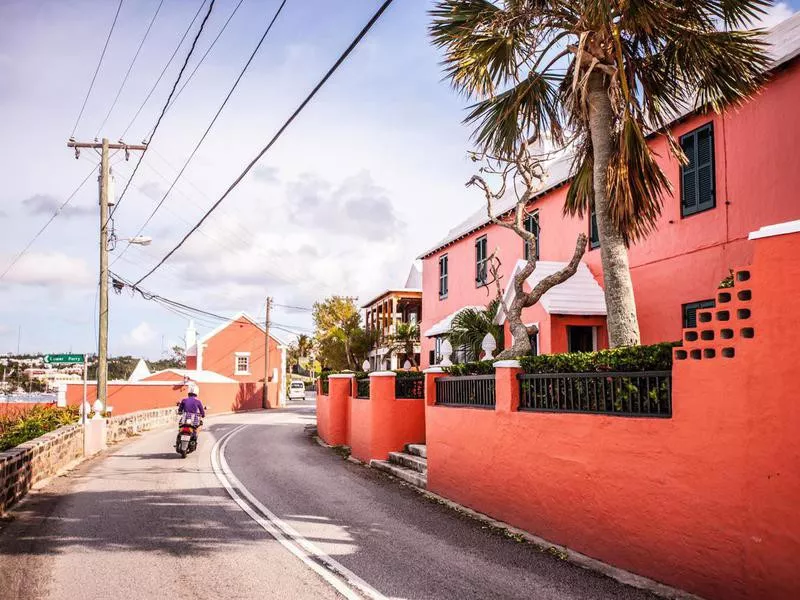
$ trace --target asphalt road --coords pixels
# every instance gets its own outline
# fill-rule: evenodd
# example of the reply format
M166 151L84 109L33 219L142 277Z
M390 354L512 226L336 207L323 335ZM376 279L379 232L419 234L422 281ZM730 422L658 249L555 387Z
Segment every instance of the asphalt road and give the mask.
M171 429L147 434L90 461L34 493L12 512L13 519L0 525L0 598L7 600L198 598L414 598L637 599L651 596L565 562L524 543L518 543L428 499L384 475L349 462L317 444L303 431L314 420L313 407L295 406L285 410L209 418L197 452L183 460L170 449L175 435Z

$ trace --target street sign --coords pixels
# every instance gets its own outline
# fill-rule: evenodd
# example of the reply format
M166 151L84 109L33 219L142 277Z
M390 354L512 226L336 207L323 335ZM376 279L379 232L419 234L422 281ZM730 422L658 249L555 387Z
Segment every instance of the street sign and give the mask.
M84 354L49 354L44 356L44 362L50 364L59 364L76 363L80 363L84 362Z

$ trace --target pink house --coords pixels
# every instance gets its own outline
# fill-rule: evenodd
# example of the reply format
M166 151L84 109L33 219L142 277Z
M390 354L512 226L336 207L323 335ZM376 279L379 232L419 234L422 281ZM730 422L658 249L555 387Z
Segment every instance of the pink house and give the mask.
M685 114L670 126L691 162L683 167L670 157L663 137L654 136L649 140L673 186L673 194L663 198L663 210L657 229L646 240L630 247L629 256L643 344L680 339L682 327L693 326L697 310L715 304L708 290L716 288L734 266L750 264L751 245L746 243L748 233L763 226L800 219L800 173L797 156L797 141L800 137L800 112L796 109L800 91L800 15L796 15L770 30L768 38L774 60L768 81L760 93L741 107L729 109L720 115L696 111ZM530 282L563 265L571 256L578 233L585 232L591 241L577 276L547 293L540 303L522 313L526 323L537 323L540 331L535 342L540 353L598 349L607 346L600 252L591 219L568 218L561 214L570 180L570 157L550 163L547 184L530 203L527 226L539 232L538 248L526 248L520 238L510 230L488 223L485 207L449 231L442 240L419 257L423 260L422 367L439 362L437 349L454 315L465 306L485 306L495 292L482 285L485 258L495 250L501 261L504 287L527 252L535 252L541 260ZM512 198L497 210L500 215L514 205ZM506 325L506 345L511 344Z

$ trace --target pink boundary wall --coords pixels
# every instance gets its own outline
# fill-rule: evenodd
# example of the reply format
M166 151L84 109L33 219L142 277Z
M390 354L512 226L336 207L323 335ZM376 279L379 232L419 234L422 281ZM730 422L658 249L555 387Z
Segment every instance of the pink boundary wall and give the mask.
M717 290L717 307L699 320L697 330L684 330L684 346L675 350L672 419L610 417L581 414L519 412L518 368L497 367L497 403L495 411L435 406L435 373L426 373L428 484L429 490L600 560L715 600L800 598L800 521L797 512L800 501L800 412L797 408L797 379L800 374L796 342L800 326L800 263L796 258L800 232L750 241L755 251L752 267L741 269L734 288Z
M108 383L108 406L113 409L112 415L122 415L142 410L171 407L185 397L188 389L182 380L156 381L129 383ZM198 383L200 398L211 413L258 409L262 408L261 385L245 383ZM67 384L66 399L68 405L79 406L83 399L83 383ZM90 405L96 398L96 384L89 384L87 391L87 398Z
M343 445L351 447L351 456L367 464L372 460L386 460L390 452L402 450L407 443L425 443L425 420L424 399L400 399L395 397L395 374L391 372L370 373L370 398L355 398L355 382L352 376L330 376L329 381L329 396L317 395L317 425L319 437L328 444L336 446Z

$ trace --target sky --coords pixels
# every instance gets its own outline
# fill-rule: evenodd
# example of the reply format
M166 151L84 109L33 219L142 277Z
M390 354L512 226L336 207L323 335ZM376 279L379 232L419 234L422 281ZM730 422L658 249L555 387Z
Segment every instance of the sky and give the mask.
M413 259L445 235L448 229L481 206L481 194L463 187L476 168L468 158L470 132L461 122L467 101L441 80L440 55L427 39L429 0L397 0L277 143L183 248L141 285L145 290L218 314L263 314L266 295L281 305L305 308L331 294L357 296L363 301L389 287L402 287ZM0 159L0 273L99 161L92 150L83 150L78 161L67 145L118 4L111 0L0 0ZM112 270L131 281L144 274L185 234L269 140L381 4L380 0L289 0L224 111L160 210L141 233L154 239L149 247L120 244L111 254ZM99 222L96 179L95 174L0 283L0 352L24 352L95 352ZM119 239L137 234L202 135L279 5L279 0L244 0L224 33L164 118L113 222ZM88 142L98 134L116 142L135 115L203 0L165 0L108 121L98 132L160 0L124 0L101 70L74 137ZM126 290L110 297L109 352L157 358L182 339L188 320ZM200 19L124 139L139 144L156 122ZM240 0L218 0L184 77L192 70ZM275 306L272 318L285 342L313 327L310 312ZM122 152L111 159L117 196L128 180L138 157L126 162ZM800 0L775 5L763 24L772 25L800 9ZM215 320L197 321L201 333L212 329Z

